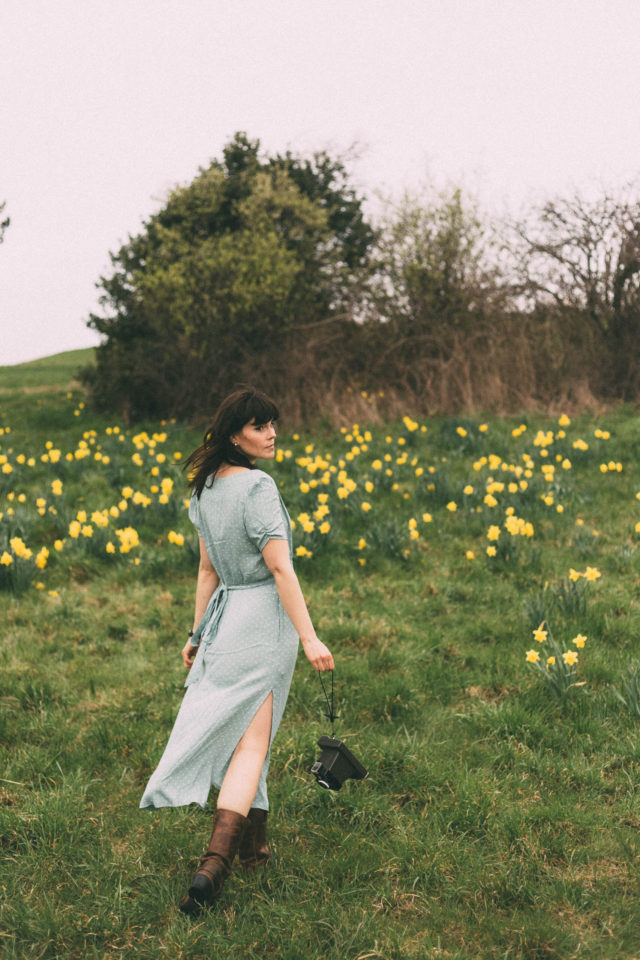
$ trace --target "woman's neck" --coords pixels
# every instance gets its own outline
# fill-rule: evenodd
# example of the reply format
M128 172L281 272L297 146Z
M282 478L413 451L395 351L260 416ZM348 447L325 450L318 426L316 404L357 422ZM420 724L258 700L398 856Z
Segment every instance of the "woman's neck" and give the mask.
M250 468L236 465L233 465L223 462L216 472L215 476L222 478L222 477L239 473L248 472ZM254 461L250 461L253 466Z

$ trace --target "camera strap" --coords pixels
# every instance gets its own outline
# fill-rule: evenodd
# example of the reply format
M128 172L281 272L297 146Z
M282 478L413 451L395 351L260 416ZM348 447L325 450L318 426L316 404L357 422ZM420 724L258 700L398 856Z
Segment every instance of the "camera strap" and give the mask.
M334 739L334 721L340 717L334 713L334 670L331 670L331 697L328 696L322 676L322 671L318 671L318 675L324 696L327 702L327 705L329 712L322 714L331 721L331 738Z

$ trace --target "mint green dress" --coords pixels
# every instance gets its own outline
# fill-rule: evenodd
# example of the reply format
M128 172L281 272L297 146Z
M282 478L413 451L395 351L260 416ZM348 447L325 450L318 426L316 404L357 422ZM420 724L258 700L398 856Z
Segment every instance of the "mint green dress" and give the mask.
M220 582L196 631L201 643L185 684L187 688L164 753L145 790L140 805L143 809L196 803L204 808L212 785L219 789L236 746L268 694L273 693L273 715L270 742L253 806L269 810L266 781L271 747L286 705L298 649L298 636L280 601L273 578L260 552L270 539L287 539L292 556L291 522L273 478L257 469L220 478L204 488L199 499L193 494L188 515L201 535Z

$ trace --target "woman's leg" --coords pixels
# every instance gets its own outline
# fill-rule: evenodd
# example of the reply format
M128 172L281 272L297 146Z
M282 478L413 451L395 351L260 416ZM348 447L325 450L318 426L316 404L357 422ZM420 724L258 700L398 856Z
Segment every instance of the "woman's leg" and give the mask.
M187 894L180 906L181 912L198 917L203 908L214 905L229 874L247 822L246 816L255 797L261 772L268 750L272 726L273 694L269 693L252 720L235 750L221 786L209 844Z
M273 693L269 693L255 715L237 746L230 762L219 792L217 804L218 809L231 810L246 816L255 797L262 768L268 751L271 734L273 707Z

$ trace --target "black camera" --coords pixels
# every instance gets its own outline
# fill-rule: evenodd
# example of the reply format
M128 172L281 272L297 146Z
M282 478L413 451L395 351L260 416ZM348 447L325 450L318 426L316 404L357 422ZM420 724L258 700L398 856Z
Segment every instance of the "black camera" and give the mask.
M322 751L320 757L314 764L311 769L319 785L326 789L337 791L348 778L363 780L368 776L368 772L365 768L346 747L343 741L322 735L318 741L318 745Z

